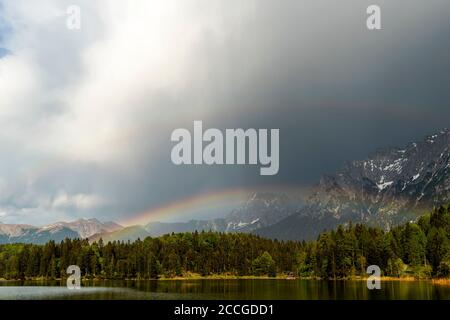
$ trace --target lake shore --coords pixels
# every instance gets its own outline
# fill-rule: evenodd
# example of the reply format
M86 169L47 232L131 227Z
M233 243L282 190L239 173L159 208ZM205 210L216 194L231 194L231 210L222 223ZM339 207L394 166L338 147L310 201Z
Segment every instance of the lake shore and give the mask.
M279 280L284 280L288 281L295 280L314 280L319 281L323 280L334 281L366 281L370 278L367 276L354 276L342 278L335 278L326 279L315 277L294 277L288 274L277 274L276 276L272 277L265 275L260 276L248 275L241 276L230 274L220 274L202 275L194 273L189 273L181 276L174 276L172 277L162 276L157 279L135 278L113 279L100 277L90 278L82 278L83 283L84 282L116 281L144 281L148 280L165 281L177 281L200 280ZM428 281L438 285L450 285L450 278L422 278L410 276L397 277L383 276L378 279L381 281L394 281L411 282ZM36 282L59 281L66 281L68 278L55 278L57 279L42 277L32 277L34 278L18 279L10 279L0 278L0 282L34 281Z

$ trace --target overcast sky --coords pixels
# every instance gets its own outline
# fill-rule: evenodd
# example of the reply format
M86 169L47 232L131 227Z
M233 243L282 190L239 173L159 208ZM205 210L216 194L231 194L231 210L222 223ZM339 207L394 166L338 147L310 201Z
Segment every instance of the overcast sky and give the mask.
M112 1L16 0L0 0L0 221L7 223L26 223L39 224L82 217L95 217L105 220L120 220L146 210L208 191L235 188L257 189L262 186L307 186L316 182L321 174L335 171L347 160L363 158L379 147L400 146L446 127L450 116L450 2L446 0L417 1L407 0L387 1L375 0L210 1ZM194 120L203 120L204 127L229 128L280 128L280 170L277 176L259 176L258 166L198 167L174 166L170 160L170 132L179 127L192 128ZM366 7L375 3L381 6L382 30L370 31L366 28ZM68 30L66 8L75 3L81 8L81 30Z

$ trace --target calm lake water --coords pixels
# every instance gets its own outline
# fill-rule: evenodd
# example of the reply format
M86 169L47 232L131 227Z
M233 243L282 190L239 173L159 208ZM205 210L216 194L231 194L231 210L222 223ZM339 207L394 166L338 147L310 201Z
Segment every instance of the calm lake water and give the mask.
M399 299L450 299L450 286L434 285L428 281L383 281L381 290L368 290L365 281L326 281L314 280L240 279L238 280L212 280L128 281L106 281L91 283L83 283L81 290L70 290L65 287L65 283L51 282L0 282L0 299L86 299L90 300L99 299L234 299L268 299L272 300L283 299L303 299L330 299L334 300L347 299L386 299L390 300Z

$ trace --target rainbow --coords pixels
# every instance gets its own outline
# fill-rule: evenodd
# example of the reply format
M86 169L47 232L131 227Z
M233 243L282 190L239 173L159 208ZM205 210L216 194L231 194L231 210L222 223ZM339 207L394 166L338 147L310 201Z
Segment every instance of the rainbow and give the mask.
M152 221L156 221L170 217L178 216L183 217L189 216L189 213L192 213L200 209L205 210L216 210L226 205L237 205L246 199L250 191L243 189L228 189L211 192L207 192L184 198L159 207L151 208L132 217L119 221L120 224L125 226L146 224Z
M148 209L131 217L118 221L122 225L126 226L137 225L143 225L153 221L163 220L168 218L179 217L184 219L199 211L199 210L213 212L217 212L222 211L226 208L235 207L241 204L248 198L250 194L256 191L269 191L273 192L282 189L285 191L288 189L292 191L291 187L273 187L261 187L248 189L244 188L236 188L207 192L206 192L189 197L183 198L165 205ZM298 186L294 189L298 190Z

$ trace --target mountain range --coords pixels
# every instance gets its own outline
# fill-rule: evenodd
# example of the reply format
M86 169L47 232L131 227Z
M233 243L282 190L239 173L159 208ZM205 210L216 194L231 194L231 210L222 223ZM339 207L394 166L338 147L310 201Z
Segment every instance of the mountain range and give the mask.
M434 206L450 202L450 179L449 175L450 165L450 129L445 129L437 133L426 137L423 141L411 143L404 148L390 148L378 151L366 159L349 162L337 173L323 176L304 207L281 221L270 226L259 229L255 232L262 236L286 240L295 239L312 239L326 229L334 229L338 224L359 223L381 227L387 231L395 225L415 220L424 212Z
M66 238L88 238L96 234L116 231L122 229L123 227L113 222L101 222L96 219L79 219L72 222L59 222L41 227L21 224L4 224L0 222L0 244L9 243L45 243L51 240L60 242Z
M389 230L396 225L415 220L422 214L434 206L450 202L450 129L444 129L418 142L413 142L402 148L392 148L380 149L365 159L348 162L338 171L332 174L323 175L318 184L311 188L309 197L303 200L300 196L294 196L295 200L282 193L258 192L251 194L247 200L222 218L173 223L163 222L151 222L142 226L123 227L113 222L101 222L96 219L81 219L71 222L60 222L42 227L26 225L9 225L0 223L0 243L24 242L44 243L50 240L60 241L66 238L89 238L91 242L101 238L105 241L131 241L149 236L154 237L169 233L200 231L237 232L251 232L265 237L283 240L307 240L316 238L322 231L333 229L341 224L360 223Z
M164 234L186 232L200 231L233 232L251 232L260 228L272 225L284 219L301 207L301 202L297 200L295 202L283 194L263 192L253 192L246 201L223 218L207 220L191 220L187 222L170 223L160 222L151 222L143 226L132 226L119 230L102 234L96 234L89 239L93 241L101 238L105 241L118 240L126 241L131 240L142 239L148 236L156 237Z

